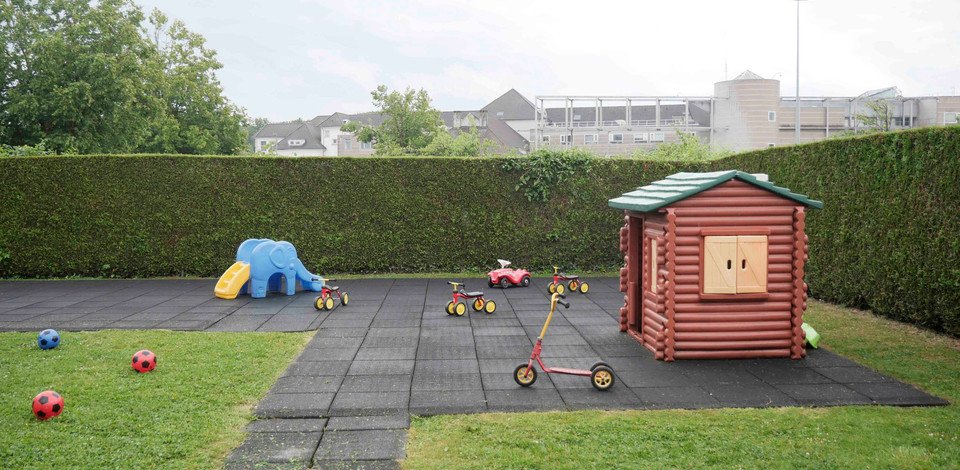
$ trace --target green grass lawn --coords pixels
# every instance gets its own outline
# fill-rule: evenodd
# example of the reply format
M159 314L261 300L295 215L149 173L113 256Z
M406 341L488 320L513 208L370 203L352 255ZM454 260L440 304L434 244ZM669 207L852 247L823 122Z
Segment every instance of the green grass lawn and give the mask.
M219 468L230 450L242 442L244 425L252 418L251 410L310 337L305 333L219 333L109 330L97 332L64 332L62 345L51 351L38 350L35 333L0 333L0 468ZM33 417L31 409L33 396L46 389L57 390L65 399L64 413L44 423ZM134 352L148 348L158 355L158 368L141 376L129 366Z
M866 406L819 408L735 409L602 412L598 411L442 416L414 419L403 468L621 468L708 467L731 468L960 468L960 407L955 404L946 407L916 408ZM806 318L825 337L821 345L956 403L960 398L960 351L958 341L864 313L811 301Z

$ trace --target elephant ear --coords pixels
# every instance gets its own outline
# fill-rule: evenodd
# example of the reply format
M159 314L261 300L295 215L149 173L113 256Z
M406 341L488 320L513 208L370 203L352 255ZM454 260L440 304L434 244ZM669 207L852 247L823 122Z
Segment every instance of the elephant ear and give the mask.
M274 266L278 268L282 268L286 267L288 257L284 249L278 246L270 250L269 256L270 260Z

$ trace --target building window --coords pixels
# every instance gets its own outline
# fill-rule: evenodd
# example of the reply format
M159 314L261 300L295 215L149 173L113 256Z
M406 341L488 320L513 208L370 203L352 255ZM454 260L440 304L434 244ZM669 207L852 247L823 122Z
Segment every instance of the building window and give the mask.
M662 132L651 132L649 135L649 140L652 142L663 142L664 140L664 133Z
M573 116L573 120L576 121L582 120L581 119L581 115L579 114L574 114Z
M776 111L768 111L768 121L771 122L776 122L776 115L777 115Z
M542 143L545 144L550 144L550 136L548 135L543 135L541 138Z
M612 133L608 135L608 137L609 143L614 144L622 144L623 142L623 134L621 133Z
M304 144L306 142L303 140L289 140L288 138L287 144L290 146L300 146Z
M331 134L330 131L331 130L324 130L324 137L329 138Z
M634 136L634 143L643 143L647 142L649 138L648 133L635 133Z
M704 236L703 241L703 294L726 294L765 293L767 289L767 265L768 243L766 235L742 235L738 236Z
M335 137L333 140L332 138L332 142L335 146L337 144L337 140Z
M263 148L268 146L269 145L269 141L267 140L260 140L260 147Z
M658 255L657 238L651 238L650 241L649 263L650 267L650 274L648 283L649 289L652 293L657 293L657 270Z
M774 143L768 143L768 147L774 147L777 145Z
M347 150L351 150L352 148L352 141L350 140L345 140L344 143L344 148Z
M960 113L956 112L944 112L944 125L952 124L956 124L960 123L960 120L958 120L958 116L960 116Z
M571 142L571 137L572 136L564 134L566 135L561 135L561 144L564 145L569 145Z
M584 144L591 145L596 144L598 140L598 136L595 134L588 134L584 135Z
M504 114L504 112L500 111L501 112L497 112L496 115L498 117L502 117Z
M373 149L372 148L372 142L361 142L360 145L360 149L365 150Z

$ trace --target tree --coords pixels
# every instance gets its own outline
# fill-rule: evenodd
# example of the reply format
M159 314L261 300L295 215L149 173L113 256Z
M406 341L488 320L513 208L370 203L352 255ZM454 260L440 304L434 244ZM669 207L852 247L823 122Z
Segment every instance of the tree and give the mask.
M343 125L341 130L355 133L359 142L377 142L377 154L414 154L432 142L442 124L438 111L432 107L430 97L424 89L417 91L409 87L404 91L389 91L385 85L381 85L372 92L373 104L384 117L383 123L379 126L374 127L355 122L349 122Z
M855 115L856 119L862 123L869 131L880 132L886 132L891 130L894 114L894 109L888 101L884 100L865 101L864 106L871 112L867 113L859 113Z
M730 155L729 151L721 149L713 149L707 144L702 142L697 136L687 133L681 132L678 128L677 132L678 142L663 143L648 151L639 150L635 153L634 157L645 160L666 161L702 162L719 158Z
M421 154L427 156L479 156L493 152L495 146L492 141L483 137L476 126L471 126L468 132L459 132L455 137L448 132L442 126L437 130L432 141L421 150Z
M254 136L269 123L269 119L262 117L258 117L247 123L246 127L247 143L248 148L251 152L255 147Z
M0 144L15 146L33 146L41 143L54 152L107 153L146 152L235 153L244 143L244 114L222 96L222 90L213 73L221 65L214 59L215 53L204 48L202 37L190 32L179 22L169 23L159 11L151 15L152 37L146 28L143 11L130 0L102 0L97 2L54 0L9 0L0 4L0 39L5 45L0 51Z

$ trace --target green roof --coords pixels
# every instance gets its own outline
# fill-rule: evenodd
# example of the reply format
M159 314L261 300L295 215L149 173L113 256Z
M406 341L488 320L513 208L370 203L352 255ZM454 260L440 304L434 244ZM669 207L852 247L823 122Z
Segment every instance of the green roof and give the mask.
M777 186L768 181L766 174L752 174L734 170L697 173L682 172L671 175L666 178L638 188L608 201L610 207L640 212L651 212L692 196L733 179L737 179L810 207L821 209L824 204L820 201L814 200L802 194L793 193L789 189Z

